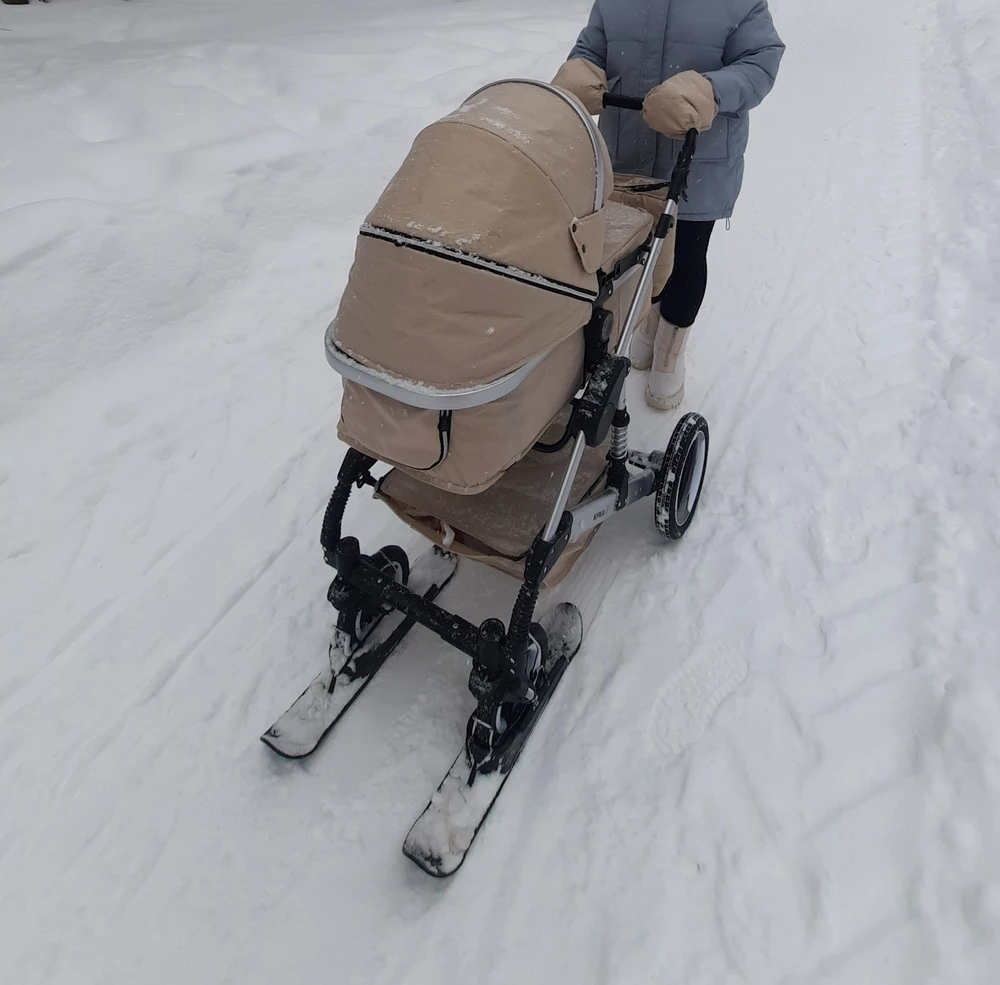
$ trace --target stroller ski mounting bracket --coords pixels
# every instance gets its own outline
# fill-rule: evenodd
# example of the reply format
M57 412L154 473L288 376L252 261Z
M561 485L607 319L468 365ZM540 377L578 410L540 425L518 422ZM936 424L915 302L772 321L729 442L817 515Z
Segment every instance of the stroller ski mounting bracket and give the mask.
M449 612L427 598L395 580L383 570L371 563L370 558L361 554L358 540L353 537L343 537L334 550L333 562L337 573L337 593L344 596L354 590L370 600L399 611L412 618L450 644L475 660L492 651L496 645L496 631L494 626L487 627L485 635L476 626L459 616Z

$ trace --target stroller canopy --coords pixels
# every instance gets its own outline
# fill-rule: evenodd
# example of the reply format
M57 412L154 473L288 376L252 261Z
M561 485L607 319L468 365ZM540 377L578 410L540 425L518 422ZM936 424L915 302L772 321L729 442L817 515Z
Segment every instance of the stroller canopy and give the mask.
M584 288L593 287L591 275L600 263L602 240L588 244L580 235L580 220L600 211L613 188L613 176L606 148L589 114L567 93L537 83L511 81L492 84L469 97L456 111L421 132L403 166L389 185L369 219L372 224L425 237L525 271Z
M590 116L572 96L551 86L531 81L504 81L482 88L448 116L424 129L363 226L354 265L331 336L337 347L361 363L405 380L436 387L456 387L493 381L564 341L587 321L604 248L606 205L614 186L608 151Z

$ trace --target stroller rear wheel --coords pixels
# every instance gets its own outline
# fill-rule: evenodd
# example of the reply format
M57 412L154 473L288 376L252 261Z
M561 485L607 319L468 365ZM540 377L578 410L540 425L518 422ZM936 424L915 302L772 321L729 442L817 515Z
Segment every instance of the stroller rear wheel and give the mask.
M346 653L351 654L364 642L384 615L391 610L390 606L383 607L364 599L358 600L354 593L338 611L337 629ZM395 545L387 545L371 556L371 562L386 574L390 574L398 584L407 585L409 577L409 560L405 550Z
M688 413L678 422L666 451L661 468L657 476L654 517L658 531L669 540L680 540L686 532L695 515L704 482L709 444L709 429L706 419L697 413Z

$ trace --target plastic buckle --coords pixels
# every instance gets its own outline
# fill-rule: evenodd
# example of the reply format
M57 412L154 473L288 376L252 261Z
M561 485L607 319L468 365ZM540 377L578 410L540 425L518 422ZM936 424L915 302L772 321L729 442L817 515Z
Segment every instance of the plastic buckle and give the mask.
M493 751L496 732L495 728L475 715L473 715L473 723L472 738L481 745L475 733L477 726L485 730L488 735L488 741L486 745L489 753Z
M494 750L496 734L496 729L473 713L466 745L466 752L471 765L468 786L472 786L476 777L481 769L490 759ZM479 727L487 732L487 740L484 744L477 734ZM472 749L473 745L479 750L486 749L481 755L473 755Z

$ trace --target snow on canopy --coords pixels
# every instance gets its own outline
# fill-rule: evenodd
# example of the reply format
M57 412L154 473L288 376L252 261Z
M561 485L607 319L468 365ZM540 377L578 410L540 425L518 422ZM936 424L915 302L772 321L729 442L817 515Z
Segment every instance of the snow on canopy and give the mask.
M423 130L367 220L373 225L426 239L587 290L594 288L596 263L584 265L571 233L574 222L601 211L612 190L612 169L605 144L585 111L568 94L531 82L507 81L492 84L469 97L459 108ZM603 245L603 235L586 244L587 252L599 261Z

